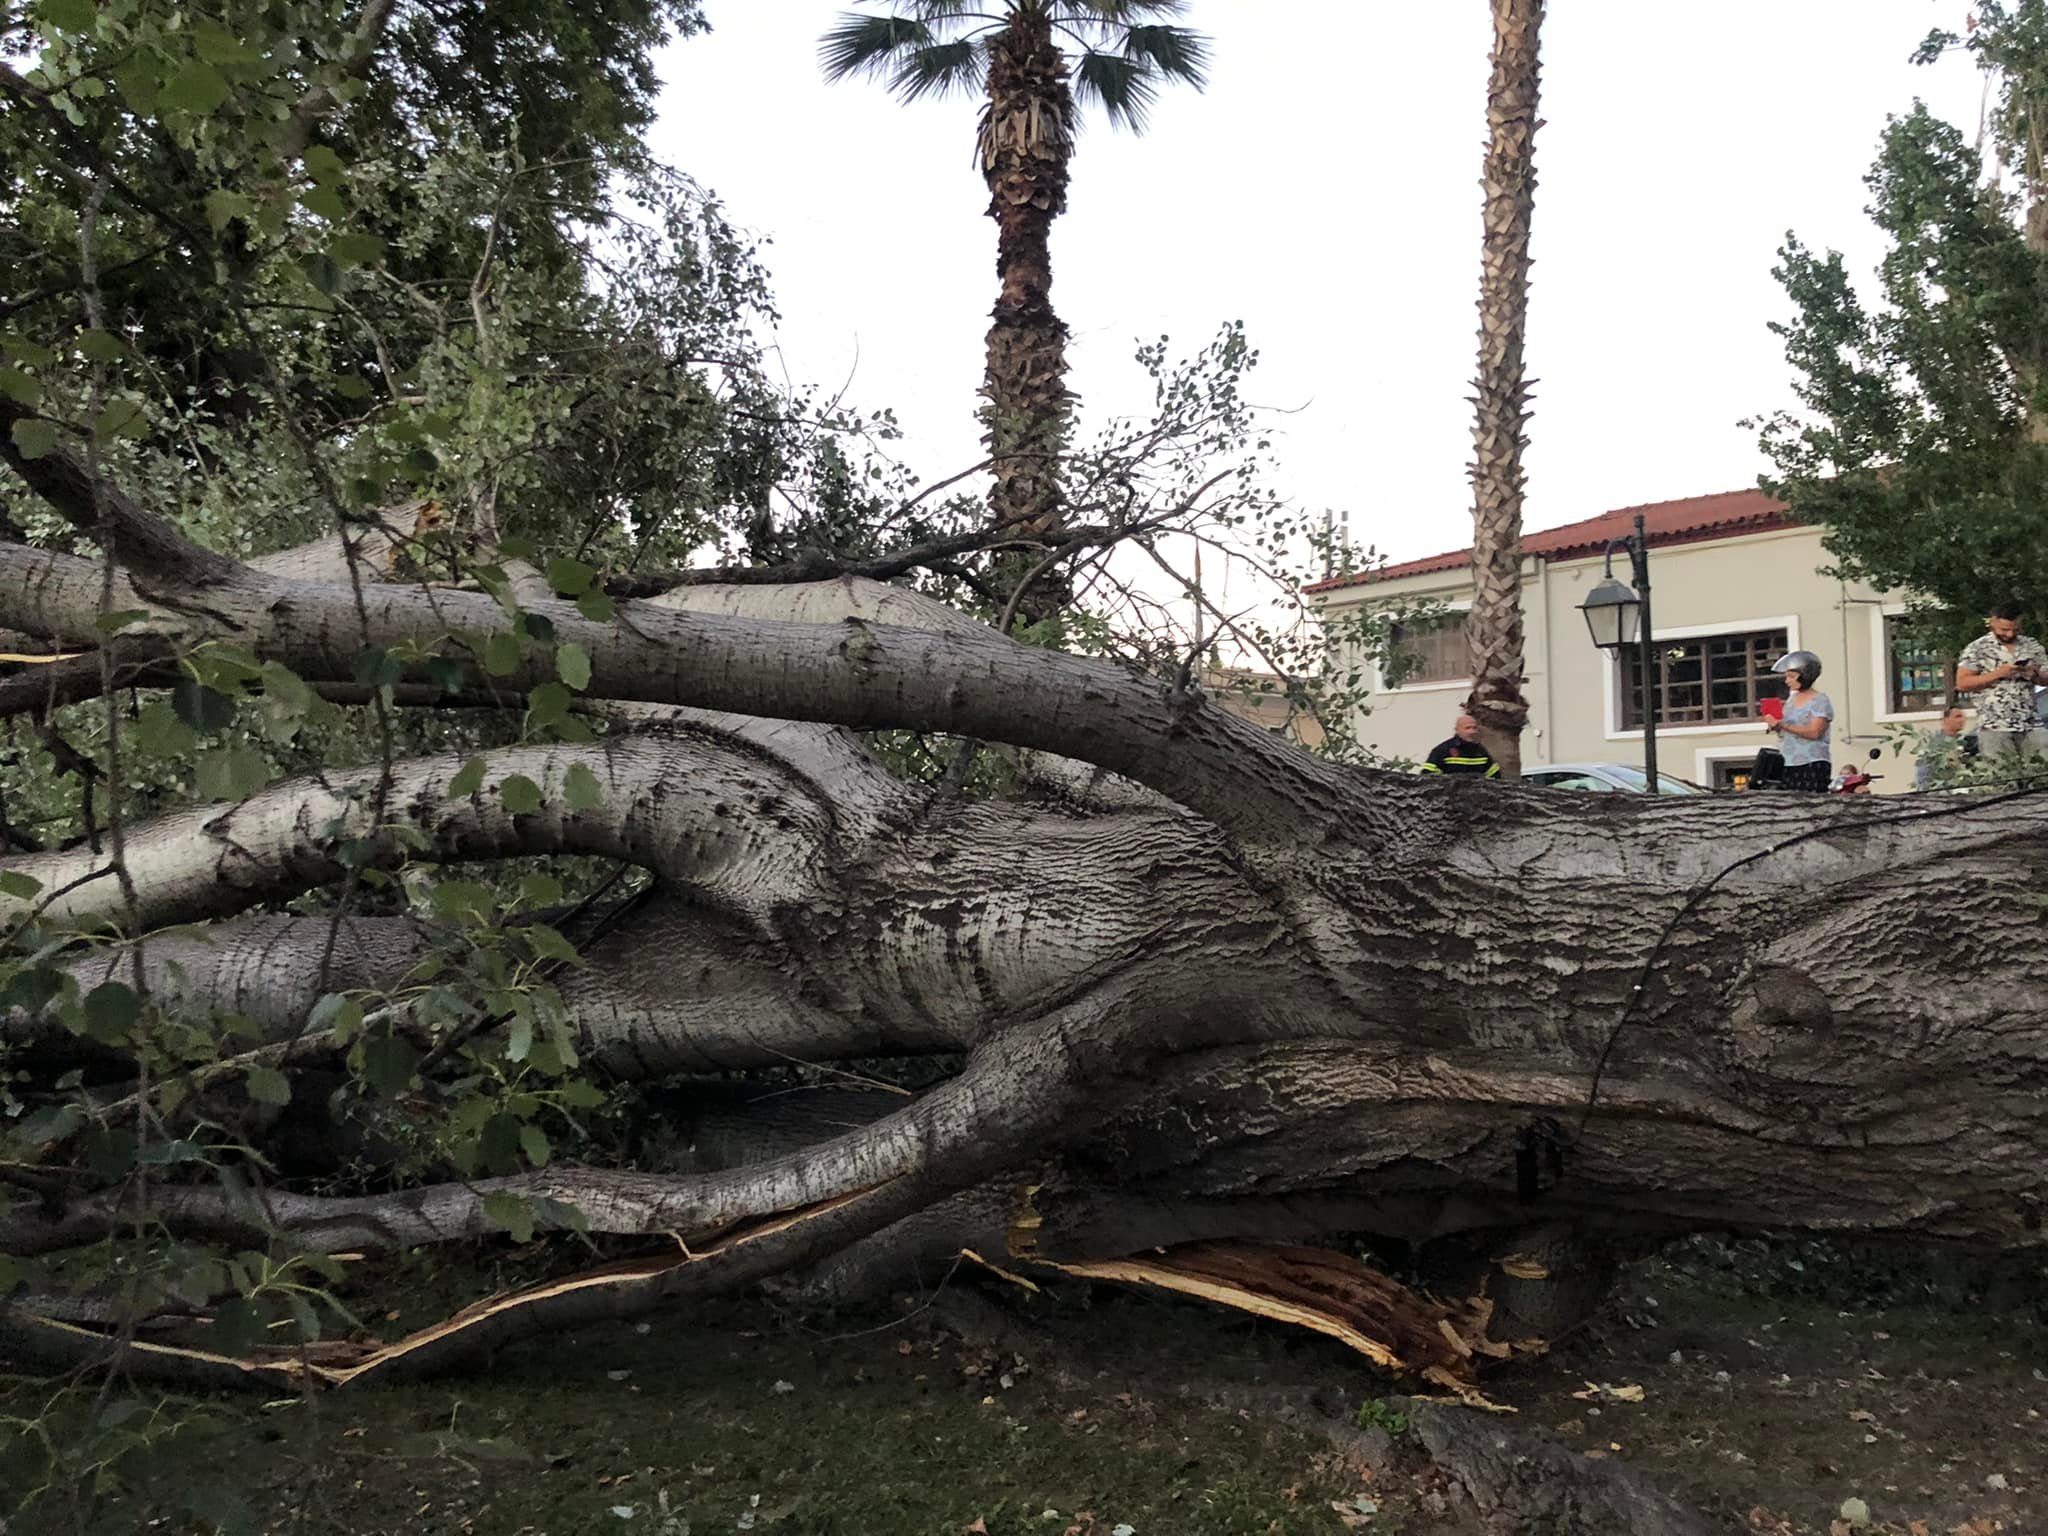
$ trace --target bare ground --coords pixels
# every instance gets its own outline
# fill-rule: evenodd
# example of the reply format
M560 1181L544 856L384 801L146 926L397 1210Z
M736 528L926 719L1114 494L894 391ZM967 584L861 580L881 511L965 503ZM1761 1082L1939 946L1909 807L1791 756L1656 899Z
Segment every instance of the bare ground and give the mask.
M95 1502L54 1486L19 1508L47 1473L25 1421L49 1395L38 1382L9 1382L0 1409L18 1421L0 1447L0 1509L15 1510L3 1531L465 1533L505 1536L918 1533L1074 1536L1254 1536L1346 1532L1592 1536L1592 1527L1477 1509L1456 1472L1431 1461L1393 1384L1327 1340L1192 1305L1096 1288L1036 1298L956 1272L943 1289L867 1316L795 1318L762 1301L517 1348L484 1377L309 1402L176 1401L92 1435L117 1400L67 1403L44 1423L59 1444L108 1443L151 1424L155 1448L121 1465ZM1844 1501L1861 1500L1879 1536L2048 1533L2048 1289L2039 1260L1975 1263L1951 1256L1699 1240L1628 1269L1612 1306L1543 1362L1497 1373L1488 1383L1516 1435L1546 1433L1580 1459L1625 1461L1726 1529L1804 1536L1844 1530ZM473 1272L412 1273L409 1293L421 1311L486 1280Z

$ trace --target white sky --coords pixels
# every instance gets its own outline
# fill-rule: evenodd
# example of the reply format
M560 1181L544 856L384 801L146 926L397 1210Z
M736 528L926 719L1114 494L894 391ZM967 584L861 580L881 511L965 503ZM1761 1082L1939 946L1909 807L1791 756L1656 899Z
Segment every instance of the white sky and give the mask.
M1483 0L1196 0L1188 20L1214 39L1210 89L1167 93L1142 139L1092 121L1077 151L1069 210L1054 230L1055 303L1074 333L1069 356L1087 423L1143 408L1150 396L1131 358L1135 340L1171 334L1177 353L1193 352L1228 319L1243 319L1262 358L1251 392L1262 403L1299 409L1279 425L1285 490L1307 508L1349 508L1352 537L1399 559L1469 543L1468 463L1489 16ZM1967 0L1722 0L1709 7L1632 0L1553 0L1546 23L1528 370L1536 382L1526 526L1538 530L1617 506L1748 486L1763 465L1739 418L1789 402L1787 368L1767 324L1787 307L1769 271L1785 230L1844 250L1860 275L1878 258L1862 181L1885 118L1920 97L1975 134L1982 78L1961 58L1918 69L1906 57L1932 26L1961 29ZM971 156L976 104L959 98L904 107L872 83L823 84L814 43L843 7L832 0L706 0L714 31L666 52L657 150L722 196L735 223L767 237L787 373L896 410L907 432L901 455L928 479L979 460L974 412L994 276L994 228Z

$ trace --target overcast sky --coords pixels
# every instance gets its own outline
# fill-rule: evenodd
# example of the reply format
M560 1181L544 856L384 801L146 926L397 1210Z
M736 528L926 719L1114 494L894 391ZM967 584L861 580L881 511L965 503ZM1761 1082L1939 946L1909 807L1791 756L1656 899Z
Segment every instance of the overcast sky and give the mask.
M1069 356L1087 419L1140 409L1148 396L1131 356L1136 340L1167 334L1186 352L1238 318L1263 356L1251 393L1295 412L1280 425L1285 489L1308 508L1349 508L1353 538L1400 559L1469 543L1469 432L1489 18L1485 0L1195 0L1189 20L1214 39L1210 89L1168 93L1142 139L1091 122L1077 150L1069 210L1054 228L1055 303L1073 332ZM1787 369L1767 323L1786 309L1769 269L1785 231L1843 249L1862 273L1877 257L1862 181L1885 118L1920 97L1975 134L1982 78L1961 58L1917 69L1906 58L1932 26L1961 29L1966 0L1723 0L1710 7L1626 0L1554 0L1546 24L1529 359L1536 385L1526 526L1540 529L1623 505L1748 486L1763 466L1741 417L1789 402ZM721 196L735 222L764 236L783 322L777 339L789 374L898 411L907 433L902 455L929 479L979 459L974 411L994 275L994 229L971 157L976 105L960 99L900 106L878 84L823 84L814 43L843 7L828 0L705 0L714 31L666 52L657 148Z

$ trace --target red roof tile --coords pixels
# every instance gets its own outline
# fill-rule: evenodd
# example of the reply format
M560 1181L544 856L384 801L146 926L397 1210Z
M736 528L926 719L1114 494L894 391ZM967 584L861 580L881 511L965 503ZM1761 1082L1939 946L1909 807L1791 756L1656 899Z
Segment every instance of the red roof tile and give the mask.
M1522 536L1522 552L1555 561L1600 555L1612 540L1629 535L1637 511L1644 515L1646 536L1652 547L1718 539L1794 526L1782 503L1754 488L1612 510L1585 520ZM1303 589L1310 593L1325 592L1380 580L1457 570L1470 564L1469 547L1314 583Z

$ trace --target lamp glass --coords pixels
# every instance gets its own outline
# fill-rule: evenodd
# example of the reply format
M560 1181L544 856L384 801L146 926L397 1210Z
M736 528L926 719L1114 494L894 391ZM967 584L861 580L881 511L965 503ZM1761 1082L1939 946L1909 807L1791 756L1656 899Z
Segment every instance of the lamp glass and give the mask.
M1594 644L1604 650L1613 651L1636 642L1639 631L1641 612L1641 601L1634 589L1610 575L1602 579L1589 593L1580 607Z

